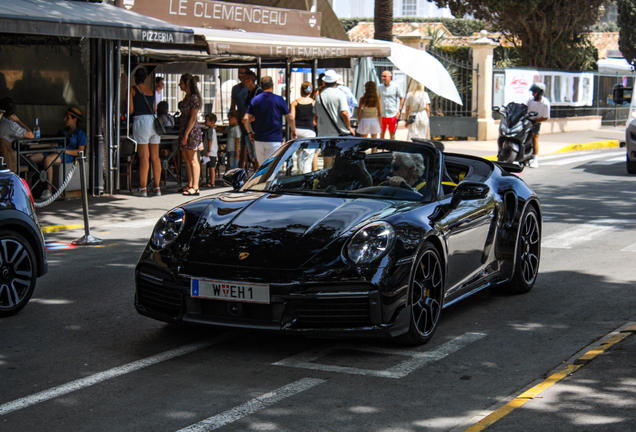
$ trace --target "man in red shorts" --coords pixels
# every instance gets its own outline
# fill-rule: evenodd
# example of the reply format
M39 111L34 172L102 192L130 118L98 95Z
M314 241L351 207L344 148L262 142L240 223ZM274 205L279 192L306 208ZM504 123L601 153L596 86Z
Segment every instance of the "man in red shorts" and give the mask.
M392 73L386 69L382 74L383 85L379 86L378 91L381 103L382 127L382 138L384 139L386 135L386 131L388 128L391 139L395 139L395 135L399 118L401 114L404 101L404 95L401 87L394 83L392 83Z

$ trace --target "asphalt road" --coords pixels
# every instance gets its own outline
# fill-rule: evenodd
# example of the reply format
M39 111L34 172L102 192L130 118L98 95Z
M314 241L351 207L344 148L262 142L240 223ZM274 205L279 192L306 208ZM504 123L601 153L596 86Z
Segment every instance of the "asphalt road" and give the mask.
M610 332L636 320L635 279L632 262L636 254L636 177L625 174L624 150L617 149L544 157L538 170L527 170L521 175L541 196L544 214L542 259L539 280L529 295L511 296L484 291L444 311L439 329L430 344L413 349L378 340L322 340L246 331L222 330L167 325L138 315L133 308L133 268L153 226L154 218L98 227L91 232L106 241L103 246L50 251L50 273L39 281L34 298L19 315L0 321L0 431L199 431L219 429L226 431L357 431L362 432L463 431L595 344ZM584 392L563 402L563 386L549 395L553 404L536 400L504 417L487 430L526 430L633 430L636 394L627 390L606 393L589 401ZM603 379L603 358L564 381L568 386ZM78 230L48 234L47 241L70 241L82 235Z

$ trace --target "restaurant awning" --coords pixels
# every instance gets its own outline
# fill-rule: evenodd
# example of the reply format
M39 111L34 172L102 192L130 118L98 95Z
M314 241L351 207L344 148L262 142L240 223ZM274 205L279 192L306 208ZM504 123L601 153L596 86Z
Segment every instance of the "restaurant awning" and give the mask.
M247 56L260 57L266 59L289 59L293 61L317 59L336 59L364 57L388 57L391 53L391 48L383 44L350 42L326 38L245 32L200 28L192 28L196 34L204 36L208 45L209 52L212 57L225 56Z
M37 35L96 38L115 40L125 40L160 43L193 44L195 35L191 29L172 24L107 4L72 0L11 0L0 2L0 33L28 34Z

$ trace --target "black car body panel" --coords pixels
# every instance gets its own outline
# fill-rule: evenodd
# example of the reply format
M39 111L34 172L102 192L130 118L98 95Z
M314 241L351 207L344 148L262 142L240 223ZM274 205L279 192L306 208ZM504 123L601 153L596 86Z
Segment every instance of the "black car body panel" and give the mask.
M444 307L477 291L510 281L514 273L520 221L527 206L533 206L540 215L539 199L522 180L484 159L462 155L444 154L431 146L393 141L352 138L318 138L290 142L263 164L260 171L239 190L193 201L178 207L185 214L183 227L174 241L161 249L150 241L137 264L135 306L140 314L164 321L339 335L397 336L408 331L411 309L409 295L414 266L421 248L432 243L442 258L445 277ZM234 283L269 284L269 305L239 301L198 298L190 294L193 280L227 281L229 288ZM395 234L383 253L371 261L355 264L347 251L352 239L363 228L376 223L389 225ZM393 152L412 153L425 161L424 187L418 191L408 187L399 190L386 186L388 167L392 164ZM338 157L350 156L350 166L364 169L373 181L357 178L349 189L340 182L338 188L329 189L327 160L333 152L336 156L330 171L335 169ZM295 175L295 156L308 148L319 149L325 168ZM462 182L470 195L473 183L483 194L462 200L453 192ZM373 147L384 148L386 152L370 153Z
M19 233L27 239L33 248L37 258L38 266L38 276L42 276L47 273L48 265L42 232L36 215L34 206L28 191L26 187L18 176L5 169L5 170L0 169L0 229L9 229Z

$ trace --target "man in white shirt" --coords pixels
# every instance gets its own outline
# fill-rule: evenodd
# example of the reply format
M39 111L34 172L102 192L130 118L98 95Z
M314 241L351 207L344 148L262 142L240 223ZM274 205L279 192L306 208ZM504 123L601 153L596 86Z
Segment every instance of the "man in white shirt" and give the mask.
M165 86L163 77L156 77L155 80L155 107L157 107L160 101L161 102L162 100L162 91Z
M529 166L532 168L538 168L539 164L537 158L539 150L539 146L538 141L541 125L540 123L550 118L550 102L544 95L546 88L544 83L535 83L529 88L533 95L526 103L529 112L533 111L537 112L537 116L529 118L534 122L532 130L533 150L533 158Z
M389 129L390 137L391 139L395 139L395 135L397 128L397 124L401 114L404 101L404 95L401 87L392 82L392 73L387 70L382 73L382 79L383 85L380 85L378 89L378 93L380 97L381 106L382 128L382 138L385 139L387 127Z

